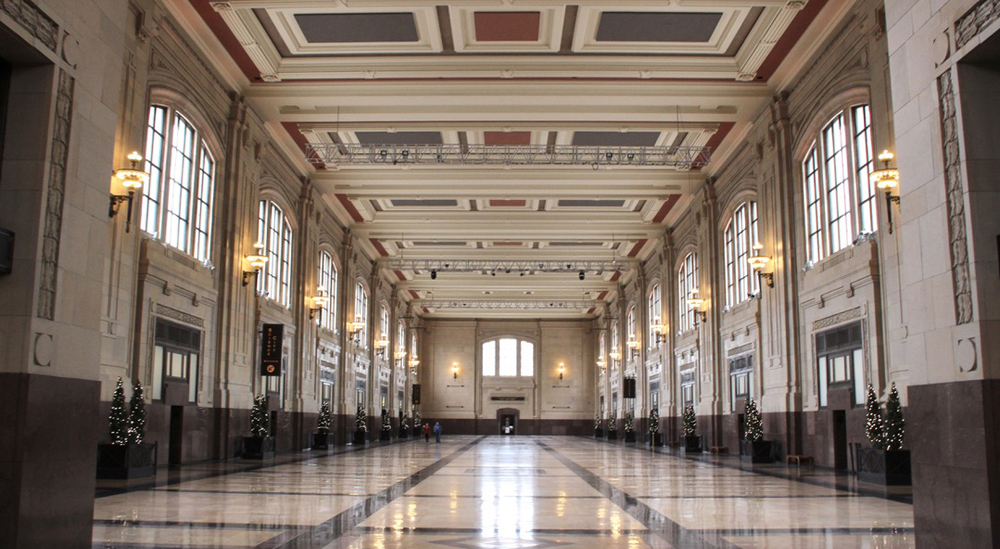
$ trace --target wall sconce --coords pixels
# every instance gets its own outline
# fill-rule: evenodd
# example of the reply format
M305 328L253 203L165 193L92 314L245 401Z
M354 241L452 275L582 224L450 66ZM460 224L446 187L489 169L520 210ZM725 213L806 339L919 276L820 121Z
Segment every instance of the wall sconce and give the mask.
M707 312L703 310L705 300L698 297L699 293L697 290L692 290L687 300L688 307L696 313L695 317L696 325L699 318L703 322L707 320Z
M666 332L666 328L662 322L661 317L657 316L658 317L654 317L651 327L656 339L656 346L660 346L665 338Z
M774 279L773 272L764 272L764 270L772 259L768 256L763 255L763 246L759 243L755 243L752 248L753 252L748 261L752 270L756 272L758 279L764 279L769 287L773 288L774 284Z
M878 160L883 163L883 169L874 171L870 175L870 182L885 192L888 221L888 231L891 235L893 231L892 212L892 203L900 205L900 197L892 195L892 189L899 185L899 171L889 166L890 162L895 156L886 149L878 156Z
M611 351L608 355L611 359L616 361L621 359L621 353L616 349Z
M121 181L122 186L128 191L126 195L110 194L109 218L113 218L118 213L121 203L127 201L126 233L130 231L132 208L135 192L148 182L150 177L149 173L141 170L138 165L144 159L137 151L133 151L127 157L131 165L130 168L123 168L115 171L114 176Z
M636 339L635 334L629 334L627 342L627 346L630 352L630 358L634 359L639 350L639 343Z
M417 374L417 367L420 363L419 358L418 360L416 356L412 356L409 362L411 375L416 376Z
M457 362L456 362L452 364L453 379L457 379L458 374L459 370L459 367Z
M309 318L314 319L315 315L326 307L329 302L329 297L325 288L319 286L318 294L312 298L312 302L313 306L309 308Z
M394 354L394 359L399 360L401 360L405 358L407 354L407 351L403 350L404 351L396 351Z
M384 335L377 339L374 343L377 353L381 358L385 358L386 353L389 342L387 338L386 339Z
M362 321L361 316L357 315L354 321L347 323L347 328L349 333L356 344L359 342L360 334L365 325Z
M243 286L247 286L251 276L256 276L268 261L268 257L265 255L264 244L260 242L254 243L255 254L247 255L245 258L251 269L250 271L243 270Z
M606 367L606 362L602 359L597 359L596 364L601 371L605 371Z
M559 363L558 369L557 370L559 374L559 379L563 381L565 371L565 367L563 363Z

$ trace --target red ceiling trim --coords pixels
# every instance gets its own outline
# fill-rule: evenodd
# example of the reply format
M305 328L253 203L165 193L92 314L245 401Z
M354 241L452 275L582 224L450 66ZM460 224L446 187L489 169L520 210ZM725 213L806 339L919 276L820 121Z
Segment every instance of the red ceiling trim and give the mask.
M799 12L779 39L756 73L758 78L767 82L787 57L789 53L803 35L809 26L829 0L812 0Z
M406 281L407 279L405 275L405 274L398 270L393 271L397 277L400 281Z
M671 210L675 204L679 201L681 195L675 194L669 197L664 203L656 215L653 220L654 223L661 223L665 218Z
M598 301L602 301L607 296L608 292L609 291L603 291L598 295L597 299Z
M736 124L732 122L723 122L725 123L720 123L716 132L705 145L710 151L714 152Z
M592 314L594 313L596 309L595 307L591 307L587 312L586 314Z
M474 18L475 36L477 41L481 42L496 41L517 41L538 42L540 33L540 12L474 12Z
M614 273L610 279L611 282L614 282L620 279L622 272L618 271Z
M627 256L632 257L636 257L643 247L647 242L647 239L641 239L637 241L637 242Z
M380 241L370 237L370 241L378 252L379 252L382 257L386 257L389 255L388 253Z
M307 155L307 149L308 141L298 128L298 124L291 122L281 122L283 127L303 153L303 155ZM318 162L313 164L318 169L325 169L325 164L321 162Z
M209 28L221 43L229 55L248 79L252 81L259 81L260 72L243 47L220 15L210 5L210 0L189 0L190 4L201 17Z
M418 293L414 290L410 289L409 292L412 298L415 299L419 299L420 297Z
M356 208L346 195L342 194L337 194L335 195L341 204L347 211L353 220L357 223L363 223L364 219Z

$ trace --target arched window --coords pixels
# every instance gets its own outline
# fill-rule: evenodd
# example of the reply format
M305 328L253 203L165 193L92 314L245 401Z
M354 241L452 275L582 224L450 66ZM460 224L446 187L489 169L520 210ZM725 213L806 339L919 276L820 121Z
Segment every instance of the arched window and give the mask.
M503 337L485 341L481 344L483 376L488 377L496 376L511 377L517 376L530 377L534 375L534 343L527 340L511 337Z
M143 231L173 247L206 262L210 261L214 194L215 160L197 131L188 119L173 109L162 105L152 105L149 112L146 142L146 168L151 178L142 192L140 225Z
M418 350L417 336L415 331L411 334L410 347L410 357L411 365L415 361L419 359Z
M607 354L606 333L602 330L599 336L599 354L598 356L599 368L603 374L603 368L600 368L600 365L604 365L607 358Z
M612 322L611 332L610 353L612 353L611 358L611 363L613 368L617 368L618 365L621 358L621 351L620 346L621 344L619 322L616 320Z
M691 293L698 291L698 272L697 255L692 252L685 257L678 272L678 307L679 331L683 332L693 328L695 321L695 312L687 305L687 300Z
M752 248L758 241L757 218L757 205L755 201L750 201L742 204L736 209L725 230L725 244L724 255L725 261L726 305L730 307L740 303L759 293L759 282L757 277L752 275L748 262Z
M291 260L293 237L291 228L281 208L273 202L262 199L259 203L258 236L258 242L264 244L268 257L268 261L258 274L257 279L258 284L257 289L259 293L287 308L290 307Z
M356 322L360 323L361 327L357 337L362 346L367 347L368 343L367 335L368 325L368 306L369 300L367 290L361 282L357 282L355 296L355 314Z
M823 129L803 160L807 253L810 262L816 262L852 244L857 235L877 231L877 214L874 188L868 178L873 164L870 108L867 104L844 108Z
M657 324L663 324L662 318L662 303L661 288L659 283L654 283L650 291L648 301L648 313L647 317L648 327L648 343L650 347L658 346L657 335L653 327Z
M629 308L626 319L626 327L628 340L632 342L637 340L637 315L636 308L634 305Z
M321 250L319 260L318 286L325 291L329 298L329 302L319 316L320 325L324 328L334 330L336 326L337 288L337 281L338 273L333 261L332 255L328 252Z
M390 331L390 319L389 310L386 304L382 303L380 307L380 316L379 337L387 341L391 332ZM386 348L386 352L390 351Z

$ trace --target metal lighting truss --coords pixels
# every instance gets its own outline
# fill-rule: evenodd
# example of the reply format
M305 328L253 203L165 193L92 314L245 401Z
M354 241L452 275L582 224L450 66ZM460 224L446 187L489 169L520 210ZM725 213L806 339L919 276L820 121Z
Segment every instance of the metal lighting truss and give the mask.
M457 259L385 259L383 264L384 268L390 270L426 272L479 272L484 274L501 273L574 273L580 272L602 274L606 272L623 272L632 269L632 261L598 260L487 260Z
M555 300L545 301L535 300L531 301L489 300L420 300L415 302L416 306L434 310L449 309L503 310L587 310L598 305L596 301L578 300Z
M710 148L698 146L638 147L555 145L456 145L339 144L306 144L306 161L315 164L395 165L403 164L448 165L525 165L602 166L639 166L668 167L683 170L702 167L708 164L711 158Z

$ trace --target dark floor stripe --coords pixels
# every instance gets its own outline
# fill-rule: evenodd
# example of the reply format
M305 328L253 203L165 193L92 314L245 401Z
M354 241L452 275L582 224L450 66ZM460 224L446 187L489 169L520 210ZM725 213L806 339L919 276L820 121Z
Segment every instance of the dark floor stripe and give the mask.
M736 529L693 530L699 532L725 536L744 537L752 537L764 539L768 536L783 535L795 536L800 535L854 535L858 536L881 535L896 535L910 533L914 533L914 527L884 527L862 528L836 527L828 527L826 528L782 528L770 529L766 528Z
M222 529L256 530L263 531L280 531L292 529L301 529L306 527L299 525L268 524L231 523L209 522L187 522L117 519L112 520L104 519L95 519L92 524L100 526L145 527L171 527L191 529L211 529L215 530Z
M322 549L338 539L383 507L431 476L487 437L481 436L427 467L399 482L369 497L324 523L297 533L285 542L279 543L265 542L254 549Z
M612 485L600 477L584 468L541 441L536 441L537 444L550 453L565 466L634 518L638 520L652 532L658 535L673 547L689 549L739 549L716 535L711 543L701 534L684 528L657 511L640 502L636 498Z
M637 535L645 534L647 530L632 530L624 529L620 530L602 529L556 529L552 528L508 529L461 528L455 527L404 527L400 528L386 527L355 527L356 531L368 533L376 533L401 532L407 534L442 535L487 534L505 534L513 532L519 534L558 535L618 536Z

